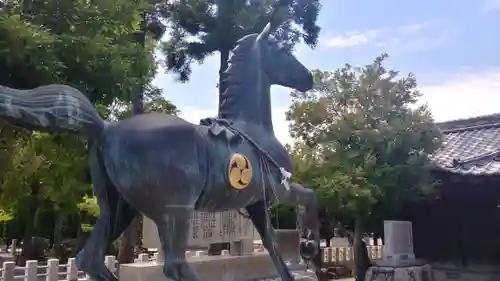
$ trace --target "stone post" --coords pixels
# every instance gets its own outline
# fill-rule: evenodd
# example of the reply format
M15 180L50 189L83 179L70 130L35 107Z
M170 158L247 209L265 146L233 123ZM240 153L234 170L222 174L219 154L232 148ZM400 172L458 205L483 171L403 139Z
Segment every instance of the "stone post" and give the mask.
M296 264L300 262L300 234L298 229L276 229L275 234L277 239L279 251L285 261L289 261L293 264Z
M66 279L66 281L74 281L78 280L78 269L76 263L76 258L69 258L68 261ZM28 280L26 281L30 281L32 280ZM36 270L35 271L36 273Z
M12 239L11 246L11 251L12 255L16 255L17 251L17 239Z
M243 240L232 242L230 244L230 254L235 256L239 256L253 253L253 239L241 239Z
M160 263L164 262L165 260L165 254L162 247L158 248L157 262Z
M38 267L38 261L34 260L28 260L27 262L26 260L25 271L25 280L28 281L36 281L38 280L37 276L38 272L37 273Z
M53 281L58 280L59 268L59 260L57 259L49 259L47 262L46 281Z

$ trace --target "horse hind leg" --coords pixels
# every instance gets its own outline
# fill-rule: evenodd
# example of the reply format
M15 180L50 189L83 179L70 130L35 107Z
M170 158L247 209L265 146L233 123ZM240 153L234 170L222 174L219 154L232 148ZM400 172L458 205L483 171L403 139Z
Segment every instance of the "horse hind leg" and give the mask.
M166 277L176 281L198 281L199 279L189 266L186 260L185 255L188 239L187 235L189 228L189 220L191 212L192 211L175 209L160 218L154 220L157 226L160 239L165 256L165 260L163 270Z
M94 280L99 281L106 281L117 280L104 263L105 252L108 246L108 242L110 238L112 221L113 214L112 214L110 206L103 195L96 193L97 200L100 210L100 214L96 223L93 227L92 231L83 248L76 256L76 262L79 269L83 271ZM94 181L94 188L96 188L96 184Z
M133 207L122 197L120 196L116 203L110 208L111 212L111 222L110 220L111 230L107 242L107 246L114 242L124 232L127 227L129 227L133 219L139 216L140 213ZM116 190L116 188L112 187Z
M270 220L267 213L267 206L264 201L263 201L247 206L246 209L250 218L261 237L264 246L267 250L280 276L282 281L293 281L294 279L288 268L285 263L278 251L277 242L273 228Z
M83 248L77 255L76 260L78 268L83 271L96 281L113 281L117 280L110 270L104 265L104 258L106 250L110 243L117 238L137 215L137 211L121 198L117 190L112 184L106 174L104 169L97 160L96 154L91 149L90 160L91 160L90 171L91 176L94 187L94 191L100 210L100 214L98 219L92 230L90 235Z

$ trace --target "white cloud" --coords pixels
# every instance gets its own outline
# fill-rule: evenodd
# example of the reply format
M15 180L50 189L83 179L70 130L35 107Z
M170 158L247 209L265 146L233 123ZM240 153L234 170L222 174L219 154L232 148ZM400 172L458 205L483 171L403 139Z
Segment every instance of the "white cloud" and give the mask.
M491 12L491 11L500 9L500 0L484 0L481 6L481 11L485 13L487 12Z
M351 48L369 44L379 47L401 49L418 49L430 46L441 45L443 41L443 33L449 33L449 28L442 28L443 22L439 21L425 21L427 22L414 23L388 28L384 28L372 29L364 31L349 31L341 35L337 35L322 44L328 48Z
M426 85L421 88L423 94L421 101L427 103L436 121L446 121L455 119L466 118L483 115L496 113L500 113L500 69L489 69L487 70L458 74L448 79L441 83L432 85Z
M332 48L348 48L357 46L365 44L375 39L382 34L382 30L369 30L364 32L358 31L350 31L343 35L339 35L334 37L327 41L325 45Z

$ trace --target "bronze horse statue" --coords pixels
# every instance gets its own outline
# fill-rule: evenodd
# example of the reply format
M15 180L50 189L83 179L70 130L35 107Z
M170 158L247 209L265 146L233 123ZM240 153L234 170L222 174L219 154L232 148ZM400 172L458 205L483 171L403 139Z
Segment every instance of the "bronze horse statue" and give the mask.
M21 90L0 86L0 117L20 127L50 132L69 132L89 137L89 162L91 179L100 210L100 215L84 247L77 255L77 266L96 281L113 281L118 279L104 266L104 257L107 246L118 237L140 212L156 223L165 256L164 274L175 281L198 281L197 277L189 267L185 257L189 219L193 211L220 211L245 208L261 237L264 245L283 281L291 281L293 277L278 252L273 229L269 219L268 206L272 200L293 206L300 205L305 207L304 224L307 228L305 248L320 245L315 192L290 181L291 159L286 149L275 137L271 118L270 85L275 84L303 91L309 90L313 84L312 73L288 51L282 48L270 35L272 27L269 23L260 34L247 35L238 41L230 57L229 66L223 75L228 89L222 94L218 117L204 120L198 125L190 123L176 116L163 114L144 114L114 123L108 123L101 118L91 102L77 89L64 85L48 85L29 90ZM324 280L317 259L312 260L319 280ZM309 258L318 257L316 250L302 256Z

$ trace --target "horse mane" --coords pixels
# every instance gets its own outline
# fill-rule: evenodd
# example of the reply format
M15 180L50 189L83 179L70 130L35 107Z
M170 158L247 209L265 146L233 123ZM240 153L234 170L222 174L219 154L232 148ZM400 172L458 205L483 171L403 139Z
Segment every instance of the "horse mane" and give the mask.
M249 121L253 119L251 115L259 116L257 111L256 113L258 93L253 93L249 87L253 86L252 81L254 75L256 81L259 68L258 61L256 54L255 41L258 34L250 34L237 41L236 45L232 50L229 57L228 67L221 75L221 84L225 86L225 91L221 93L218 118L233 119L243 117Z

